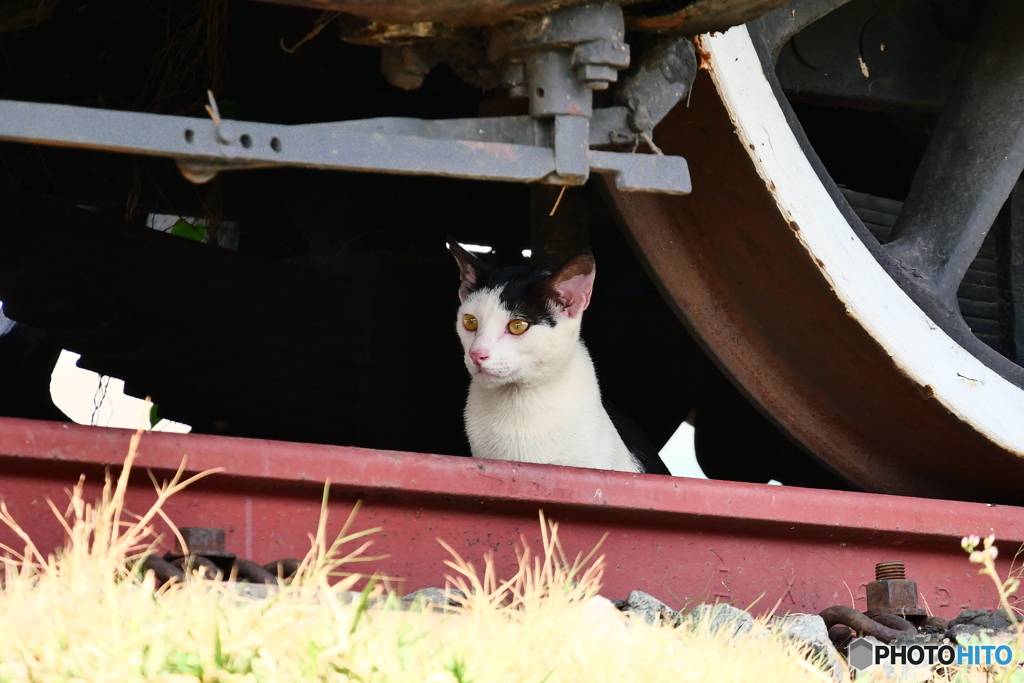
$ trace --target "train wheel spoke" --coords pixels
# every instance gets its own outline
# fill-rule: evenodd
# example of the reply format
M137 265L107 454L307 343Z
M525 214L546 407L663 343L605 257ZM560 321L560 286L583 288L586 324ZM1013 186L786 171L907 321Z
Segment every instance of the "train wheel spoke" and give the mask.
M1024 168L1024 55L1020 37L1024 32L1024 5L1016 0L994 0L988 7L972 43L893 230L892 241L885 247L916 283L955 306L956 289Z

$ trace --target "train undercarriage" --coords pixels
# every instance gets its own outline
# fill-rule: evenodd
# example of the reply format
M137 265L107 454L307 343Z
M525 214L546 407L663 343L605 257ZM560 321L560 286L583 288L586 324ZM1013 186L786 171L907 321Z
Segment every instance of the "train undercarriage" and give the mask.
M0 77L0 299L19 336L1 336L5 416L54 419L46 400L48 364L62 348L81 353L81 366L125 379L129 393L153 397L163 416L189 424L199 433L461 456L469 455L461 424L466 380L449 322L455 307L455 269L444 249L447 237L489 248L492 262L554 265L588 245L602 268L584 330L607 399L661 446L687 417L694 423L697 458L711 478L1009 504L1024 501L1024 285L1020 131L1024 69L1015 31L1024 14L1013 2L957 0L639 3L628 4L295 2L290 5L204 0L107 5L30 2L0 17L5 72ZM149 229L164 216L202 220L199 240Z

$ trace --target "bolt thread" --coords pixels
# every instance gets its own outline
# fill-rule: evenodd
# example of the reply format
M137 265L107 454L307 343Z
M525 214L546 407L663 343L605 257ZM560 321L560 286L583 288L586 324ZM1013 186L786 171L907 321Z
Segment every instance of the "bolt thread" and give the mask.
M876 581L893 580L906 579L905 568L903 561L890 561L876 564L875 575Z

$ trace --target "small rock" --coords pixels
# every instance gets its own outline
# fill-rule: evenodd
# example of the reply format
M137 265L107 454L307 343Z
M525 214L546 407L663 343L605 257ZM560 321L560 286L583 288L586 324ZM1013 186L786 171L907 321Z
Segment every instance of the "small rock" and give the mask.
M986 610L976 610L972 609L962 611L959 616L950 621L948 625L950 629L959 625L969 625L991 630L1009 630L1012 628L1010 620L1005 610L997 610L993 612Z
M275 585L271 586L266 584L258 583L251 583L244 581L228 581L221 584L213 584L213 586L222 586L235 595L244 598L252 600L261 600L265 599L270 595L276 593L279 588Z
M808 647L808 651L811 656L818 660L823 669L837 681L842 681L844 677L844 669L841 656L831 642L823 619L819 615L799 614L773 617L770 621L769 626L770 630L784 635L788 638Z
M609 599L609 602L613 605L620 611L626 611L629 609L629 605L627 601L614 599Z
M446 606L458 606L462 604L466 596L461 590L453 588L449 588L446 595L445 590L434 587L430 587L415 591L403 597L402 602L410 606L418 600L420 600L427 604Z
M600 596L594 596L586 601L582 610L583 619L592 633L596 636L614 638L620 635L627 627L625 619L620 610L609 600Z
M425 603L429 603L443 605L447 605L447 597L442 589L434 587L430 587L415 591L402 597L403 602L414 602L419 600Z
M811 643L827 640L828 636L824 621L820 616L809 614L789 614L773 617L769 622L768 627L774 632L780 633L799 641Z
M232 585L232 591L239 596L255 600L261 600L267 598L271 589L276 593L276 588L271 588L266 584L259 583L259 584L244 582L237 582Z
M986 628L973 624L957 624L945 632L944 637L954 644L967 645L974 639L980 639L983 635L991 641L1003 630L998 630Z
M1008 615L1004 610L989 611L985 610L969 609L961 612L959 616L949 622L949 627L944 636L952 642L966 645L973 638L978 638L984 634L991 639L1001 632L1011 632L1013 628Z
M341 591L336 593L336 597L341 604L346 605L354 603L359 603L363 598L361 591ZM380 593L367 595L366 606L369 609L383 607L388 600L388 595Z
M726 604L699 604L690 613L686 615L686 619L695 627L707 620L709 621L710 631L713 634L726 627L730 628L734 636L743 635L750 632L755 624L753 617L745 611Z
M949 626L951 627L957 624L966 623L970 623L973 619L990 615L989 610L979 609L965 609L955 618L949 621Z
M347 605L361 600L361 593L357 591L341 591L336 595L341 604Z
M650 624L660 624L666 622L676 623L678 619L678 613L660 600L642 591L634 590L629 595L626 601L630 612L634 613L643 618Z

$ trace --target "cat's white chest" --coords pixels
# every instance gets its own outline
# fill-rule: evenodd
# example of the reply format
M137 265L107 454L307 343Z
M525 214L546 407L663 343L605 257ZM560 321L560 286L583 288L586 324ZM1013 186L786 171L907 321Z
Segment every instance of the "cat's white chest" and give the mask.
M539 386L486 388L476 383L471 384L465 412L466 428L474 457L635 472L639 469L602 406L597 382L589 356L581 345L563 375L556 380Z

